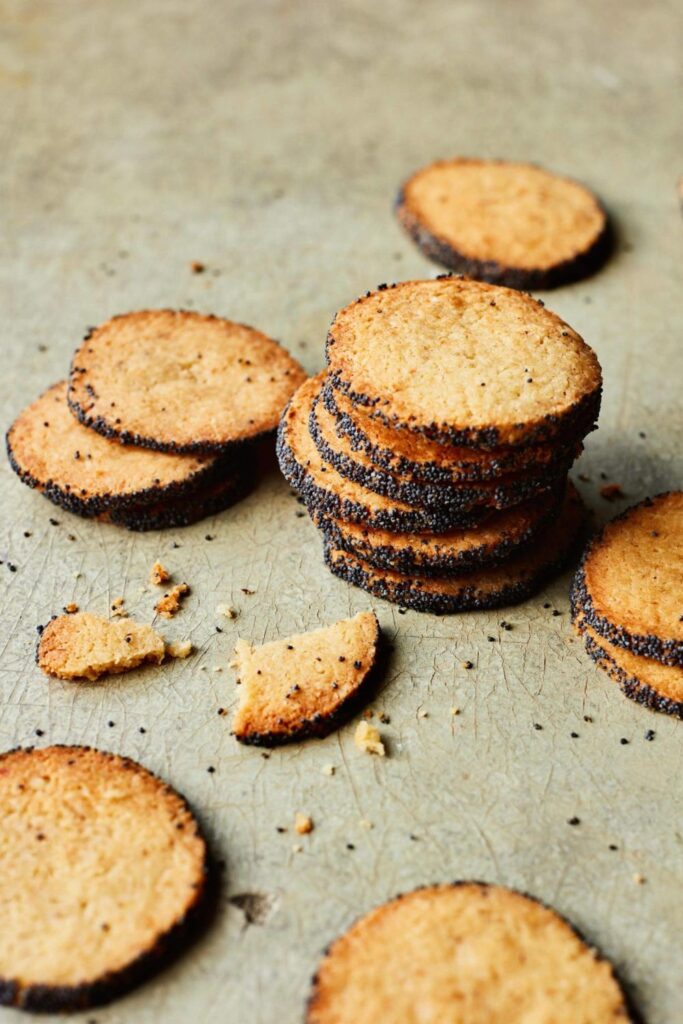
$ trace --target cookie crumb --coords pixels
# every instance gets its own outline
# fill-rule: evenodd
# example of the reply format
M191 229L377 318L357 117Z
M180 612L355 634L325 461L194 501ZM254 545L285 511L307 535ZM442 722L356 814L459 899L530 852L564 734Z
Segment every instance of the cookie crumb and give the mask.
M460 715L461 711L460 708L456 706L452 706L451 709L451 714L452 716L456 716Z
M625 497L624 493L620 485L615 483L611 483L603 486L600 489L600 494L603 499L611 502Z
M638 885L642 885L646 883L646 878L640 873L634 873L633 878L633 882Z
M166 568L158 561L154 563L154 564L150 572L150 583L155 586L162 585L170 580L170 574Z
M359 722L354 734L354 741L357 748L366 753L384 757L386 752L384 744L377 729L369 724L365 719Z
M215 614L233 620L237 618L237 611L232 606L225 604L216 605Z
M297 854L302 852L304 847L300 844L294 844L291 849L293 854Z
M63 607L66 614L76 614L79 610L79 606L75 602L71 602Z
M373 823L367 819L361 819L359 823L361 827L367 830L372 830L374 827Z
M116 598L111 604L111 612L113 616L126 616L126 612L124 608L125 598L122 596Z
M183 641L174 641L166 645L166 652L169 657L179 659L185 659L192 653L193 647L192 643L188 639Z
M307 834L313 831L314 825L311 817L299 812L295 815L294 828L297 834L302 835Z
M420 708L417 712L417 717L423 719L428 717L428 712L425 708Z
M330 777L334 775L336 771L336 767L332 764L327 764L322 767L322 773L325 775Z
M190 262L190 269L193 274L201 274L205 272L206 268L205 264L203 262L196 260Z
M159 600L155 606L156 612L166 618L172 618L179 612L183 598L190 592L190 588L188 584L183 582L175 585Z

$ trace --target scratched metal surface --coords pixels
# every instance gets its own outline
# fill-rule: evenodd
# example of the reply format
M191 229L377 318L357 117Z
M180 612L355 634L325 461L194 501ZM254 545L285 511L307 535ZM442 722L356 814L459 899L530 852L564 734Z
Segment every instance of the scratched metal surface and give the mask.
M31 742L88 743L130 755L168 779L191 800L226 871L217 920L205 938L171 969L113 1006L76 1017L108 1024L186 1021L280 1024L300 1022L310 977L323 946L358 915L398 891L435 880L476 877L520 887L552 903L605 950L627 977L650 1024L681 1021L680 929L683 910L681 791L683 725L630 704L589 662L569 628L565 577L537 598L509 611L441 619L398 611L334 580L323 568L316 534L275 471L236 509L188 530L137 536L68 516L22 486L1 464L0 749ZM545 297L596 348L606 373L601 430L589 440L580 468L592 479L580 487L601 518L614 510L596 497L602 471L633 499L681 483L680 215L676 199L680 23L675 4L495 3L396 0L387 5L224 2L2 2L0 41L3 221L0 285L3 427L39 391L63 375L84 328L120 311L158 305L194 307L250 322L284 341L312 373L320 368L326 327L336 307L381 281L434 273L392 221L391 200L399 180L420 163L451 152L534 159L590 182L610 205L620 229L619 251L598 278ZM236 704L228 657L237 635L258 641L317 626L373 604L395 648L374 707L390 714L384 762L356 752L350 726L325 740L262 755L237 746L217 708ZM154 595L141 591L156 557L194 588L185 610L163 631L196 643L195 657L93 686L62 685L42 678L33 661L35 626L70 600L101 613L121 594L133 614L149 622ZM316 830L293 852L292 818L299 809L313 816ZM261 893L259 921L249 924L230 896ZM233 603L240 617L216 633L218 603ZM192 276L189 261L204 260L208 273Z

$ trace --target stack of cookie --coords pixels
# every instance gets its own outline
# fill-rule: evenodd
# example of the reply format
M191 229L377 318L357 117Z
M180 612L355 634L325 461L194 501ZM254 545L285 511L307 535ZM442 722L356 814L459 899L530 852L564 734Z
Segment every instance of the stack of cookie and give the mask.
M447 277L380 287L338 313L328 334L328 370L303 384L292 399L279 426L278 453L283 474L300 495L324 537L326 562L336 575L376 595L417 610L439 613L500 606L526 597L566 561L582 524L582 504L566 476L586 434L594 428L601 401L601 370L595 354L573 329L527 294L462 278Z
M157 310L121 315L90 331L73 358L69 383L56 383L19 415L6 434L9 461L23 481L63 508L80 515L117 523L135 531L186 525L228 507L249 489L253 460L248 457L254 443L275 429L284 405L306 376L300 366L279 344L254 329L225 320L184 311Z
M593 660L617 682L626 696L651 709L683 718L683 491L665 493L636 505L608 524L589 544L573 581L571 595L573 622Z

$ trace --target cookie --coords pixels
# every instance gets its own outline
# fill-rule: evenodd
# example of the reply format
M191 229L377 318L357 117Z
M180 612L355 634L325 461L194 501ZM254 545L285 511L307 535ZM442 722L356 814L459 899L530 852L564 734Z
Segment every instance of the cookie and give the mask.
M611 235L607 215L600 201L583 185L530 164L466 159L440 160L417 171L401 188L395 208L400 223L427 257L454 271L491 283L522 289L550 289L591 275L603 264L611 249Z
M418 483L459 485L464 482L496 479L512 473L537 471L546 466L552 473L561 462L568 464L581 454L582 445L576 441L563 444L529 445L522 447L504 447L488 450L462 446L449 446L430 441L422 435L405 429L394 429L368 415L341 392L336 391L327 379L321 391L320 401L334 420L337 435L346 439L354 453L361 453L377 466Z
M96 680L104 675L126 672L146 663L160 664L164 658L164 641L150 626L137 623L125 617L110 621L99 616L84 612L54 617L41 631L37 652L37 664L47 675L66 680Z
M0 928L4 937L0 947L0 1003L33 1012L74 1011L111 1001L157 969L191 933L207 890L207 848L197 823L183 798L135 761L84 747L52 747L36 750L16 750L0 756L0 802L3 808L3 841L0 845Z
M580 613L575 622L576 629L583 637L588 654L616 682L627 697L647 708L683 719L683 667L665 665L610 643L583 621L583 617Z
M306 1016L307 1024L395 1024L409 1021L436 1024L523 1024L530 1021L549 1024L623 1024L632 1019L625 995L610 964L556 912L530 897L502 887L476 881L425 887L395 898L360 918L328 948L314 978Z
M374 612L366 611L325 628L254 647L242 640L238 641L233 664L240 684L240 703L233 722L233 731L239 741L249 744L272 746L312 736L325 736L356 709L377 661L380 633L378 622Z
M250 471L241 466L238 470L228 469L225 478L216 482L207 488L174 501L163 501L153 505L135 506L108 512L97 517L100 521L113 523L132 531L140 532L185 527L215 515L231 507L248 493L253 482L253 476Z
M346 521L364 523L369 526L392 530L411 532L440 532L459 526L470 526L484 519L488 510L481 507L470 511L462 511L456 508L416 508L406 503L388 499L364 488L340 475L333 467L322 459L309 432L310 411L320 385L316 377L304 382L293 397L283 415L278 432L276 449L281 470L286 479L303 500L312 516L332 516Z
M408 281L370 293L338 312L329 331L327 345L330 380L369 414L392 426L408 428L440 443L488 448L576 440L592 429L599 411L602 380L600 366L594 352L573 329L527 294L462 278L447 277L428 281Z
M69 405L80 421L103 435L129 444L175 453L225 453L239 443L274 432L287 401L306 375L298 363L276 342L248 326L188 311L154 310L117 316L91 331L73 357L68 394Z
M210 456L173 455L128 447L109 441L83 426L72 414L66 401L67 385L62 381L50 388L18 416L7 433L7 449L10 463L23 482L38 490L54 503L67 510L88 517L175 500L210 484L222 468L218 459Z
M331 518L323 518L319 524L330 546L341 549L379 569L388 569L398 573L428 576L450 576L485 568L508 559L530 545L557 515L559 508L557 495L549 491L540 498L497 513L475 527L457 529L445 534L404 534L376 529Z
M606 525L588 546L572 584L572 604L576 615L580 610L588 624L601 636L615 645L668 665L683 666L683 492L675 491L658 495L630 508Z
M583 506L575 490L570 487L559 517L539 539L533 548L489 569L477 570L452 577L437 577L401 574L394 571L374 568L367 562L325 543L325 561L336 576L378 597L414 610L436 614L450 614L463 611L489 609L520 602L535 593L550 578L565 566L574 549L583 519Z
M452 506L467 511L482 505L489 510L508 508L556 486L559 480L566 476L571 461L554 466L553 470L543 467L491 481L462 481L458 484L435 484L418 482L376 466L362 451L355 451L347 439L336 434L334 420L321 401L319 393L313 403L309 419L309 431L323 460L331 465L344 477L386 497L403 501L418 507L439 507Z

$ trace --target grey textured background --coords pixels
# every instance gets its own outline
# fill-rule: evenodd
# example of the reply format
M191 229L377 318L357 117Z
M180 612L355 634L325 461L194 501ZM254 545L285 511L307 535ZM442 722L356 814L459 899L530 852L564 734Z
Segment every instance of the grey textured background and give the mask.
M675 1024L683 1019L679 947L683 913L681 724L631 705L590 663L569 628L565 577L532 601L506 612L445 618L405 614L336 582L323 568L316 534L275 471L235 510L185 531L137 536L71 517L22 487L3 463L0 557L19 566L14 575L1 565L0 748L36 741L87 743L126 753L161 774L189 797L227 869L220 910L213 930L172 969L113 1006L76 1017L110 1024L192 1020L206 1024L294 1024L300 1020L310 976L325 944L359 914L398 891L432 880L476 877L520 887L554 904L613 959L632 985L649 1024ZM410 170L436 157L460 153L536 160L591 183L613 211L620 231L619 251L597 279L544 296L597 349L607 381L600 431L589 440L580 468L592 478L581 489L602 518L616 510L597 497L601 471L634 499L681 483L681 221L675 191L681 165L681 5L664 2L448 2L334 3L2 0L0 30L2 424L64 373L85 326L130 309L163 305L192 307L247 321L283 340L312 373L320 368L326 328L336 308L378 282L435 272L402 235L390 212L394 190ZM235 689L227 661L236 635L257 641L316 626L373 604L396 648L374 708L390 713L389 757L380 762L354 750L351 726L328 738L263 756L237 745L216 708L235 706ZM199 651L192 659L89 687L47 682L33 662L35 626L71 600L100 613L120 594L139 618L149 621L154 596L141 590L157 556L194 589L184 612L163 630L169 637L191 637ZM248 925L230 895L263 893L266 920ZM317 828L293 854L292 818L298 809L313 815ZM241 614L218 635L214 608L233 603ZM193 277L189 261L204 260L208 273Z

